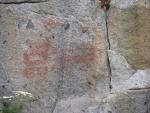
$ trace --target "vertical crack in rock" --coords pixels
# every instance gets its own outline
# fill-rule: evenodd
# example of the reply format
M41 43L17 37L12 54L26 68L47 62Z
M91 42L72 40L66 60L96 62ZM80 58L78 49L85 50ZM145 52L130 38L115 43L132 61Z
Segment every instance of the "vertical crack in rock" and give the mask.
M108 26L107 17L107 13L106 6L104 9L105 15L106 29L106 34L107 46L107 63L109 71L110 80L109 84L110 92L111 93L112 86L111 83L111 78L112 76L110 63L109 56L109 52L108 51L109 51L111 46L110 43L109 37Z
M54 106L51 113L54 113L55 109L57 105L58 100L58 96L54 104Z
M108 27L107 16L107 12L106 8L104 9L105 15L106 27L106 35L108 46L109 51L110 49L110 43L108 31Z
M149 113L149 108L148 104L149 106L148 97L148 89L147 91L147 95L146 100L147 108L145 109L147 109L146 113Z

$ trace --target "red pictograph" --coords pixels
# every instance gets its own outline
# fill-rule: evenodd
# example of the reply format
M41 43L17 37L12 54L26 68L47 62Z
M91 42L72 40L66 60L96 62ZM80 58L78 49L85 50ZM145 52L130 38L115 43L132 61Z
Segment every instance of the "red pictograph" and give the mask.
M48 68L47 64L48 60L48 58L55 55L57 56L60 52L59 50L58 52L56 48L52 46L51 37L47 37L46 39L45 37L45 42L41 44L39 43L32 43L32 41L28 40L27 43L30 48L30 50L29 51L25 51L24 56L24 63L26 66L26 67L23 72L26 78L32 78L36 76L44 77L45 76L48 74L48 70L52 72L62 63L63 65L64 71L67 71L68 67L69 69L69 64L72 62L77 64L82 66L81 67L81 68L84 67L88 68L88 64L93 61L97 59L95 58L98 58L98 52L97 48L93 47L89 48L78 48L74 50L68 49L64 50L65 53L67 53L71 51L74 51L74 55L66 55L66 54L62 56L60 55L52 66L53 67Z
M36 76L36 75L41 77L45 77L48 73L48 67L47 66L43 66L41 67L29 67L24 69L23 73L26 78L30 79Z
M46 37L45 40L45 42L41 44L42 43L34 43L30 40L27 41L27 43L30 48L30 50L29 51L25 51L24 56L24 63L26 66L26 67L23 72L26 78L32 78L36 75L43 77L47 75L48 73L48 67L46 63L47 63L48 57L48 53L49 55L48 51L51 50L52 50L50 54L55 54L52 52L54 52L53 48L54 49L51 44L51 37Z
M84 51L88 52L86 54L82 54L72 55L73 56L69 55L65 55L59 58L54 64L51 68L51 71L54 71L57 67L59 64L63 63L64 72L65 70L66 72L68 68L70 63L73 62L77 64L81 65L81 68L85 67L88 68L88 64L93 61L97 59L95 58L98 58L98 54L97 56L98 51L97 48L79 48L75 50L72 51L76 51L80 52ZM71 51L73 50L65 50L65 52Z
M53 29L60 26L64 26L68 24L68 20L64 19L49 19L47 20L42 20L42 22L45 28L53 28Z
M24 63L26 67L24 68L23 73L26 78L31 79L37 76L39 77L43 77L47 76L49 71L52 72L54 72L56 68L57 68L61 65L59 64L63 64L63 67L64 71L68 71L67 70L70 66L71 63L74 63L82 67L81 68L83 68L83 67L88 68L88 64L90 64L94 61L99 57L99 52L96 47L93 46L89 47L83 46L72 49L66 49L58 51L58 49L57 48L53 46L52 40L54 39L52 35L51 37L47 37L41 42L34 42L31 40L27 40L26 42L29 48L27 52L26 50L24 53ZM63 26L68 24L68 21L65 19L62 20L58 19L48 19L50 20L46 20L42 21L44 27L47 28L54 28L59 26ZM53 64L50 63L51 57L55 58L54 62ZM61 55L62 51L65 53L69 53L67 54L65 54ZM51 65L51 67L50 68L48 63L52 64ZM71 51L72 54L70 54ZM72 52L73 50L73 54Z
M24 64L27 66L34 66L46 64L48 57L48 50L51 49L51 50L54 49L51 44L51 38L49 37L48 36L45 40L45 42L43 44L33 43L30 41L28 41L28 46L30 47L30 51L26 51L24 54Z

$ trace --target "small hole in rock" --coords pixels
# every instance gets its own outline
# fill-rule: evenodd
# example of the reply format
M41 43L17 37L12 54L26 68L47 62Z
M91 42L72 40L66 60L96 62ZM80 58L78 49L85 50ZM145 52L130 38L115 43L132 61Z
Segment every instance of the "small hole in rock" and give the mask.
M4 44L8 41L4 40L3 43Z
M69 29L70 26L69 22L64 28L65 30Z
M5 85L2 85L3 88L5 88Z

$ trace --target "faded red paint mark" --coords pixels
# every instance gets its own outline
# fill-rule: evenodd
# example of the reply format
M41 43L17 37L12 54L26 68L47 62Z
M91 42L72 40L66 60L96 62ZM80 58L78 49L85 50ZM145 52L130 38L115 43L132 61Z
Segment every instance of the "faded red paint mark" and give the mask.
M29 48L29 50L24 52L24 63L26 66L24 70L23 71L24 76L29 79L33 78L37 76L44 77L48 75L49 68L51 72L52 72L61 64L63 64L64 71L67 71L68 67L69 69L69 65L72 62L82 66L81 67L81 68L85 67L88 68L88 64L92 63L90 62L97 59L99 56L97 56L98 52L97 48L93 47L89 48L78 48L74 50L68 49L64 50L65 54L67 52L75 51L74 55L66 55L58 57L57 56L58 55L60 55L60 51L59 51L54 47L53 46L51 40L55 37L46 37L44 42L38 43L31 40L27 40L27 44ZM54 28L62 26L66 26L68 24L68 20L67 19L63 19L53 18L52 19L44 20L41 21L46 29L51 28L53 29ZM56 55L56 60L50 69L47 65L48 59L49 58L52 56L54 56Z
M37 50L35 50L31 52L25 52L24 55L24 62L26 65L27 66L33 66L46 64L47 59L48 57L48 53L45 51ZM40 57L36 60L30 58L33 57L33 58L36 57Z
M34 75L37 75L42 77L47 75L48 73L48 67L46 65L48 58L48 56L53 54L55 53L54 48L51 44L51 37L47 37L46 36L45 41L44 43L34 43L30 40L27 41L28 47L29 45L30 49L29 51L25 51L24 56L24 63L27 67L25 68L23 72L26 78L32 78L36 76ZM49 50L51 50L51 53L48 53Z
M96 59L97 58L98 58L97 54L98 52L97 48L78 48L77 50L81 52L81 51L85 51L89 52L85 54L73 55L75 56L68 55L64 55L64 56L59 58L53 65L51 68L51 71L54 71L57 67L59 64L63 63L64 72L65 71L68 69L69 65L71 62L72 61L78 64L81 64L81 68L85 67L88 68L88 66L89 62L90 62ZM70 50L65 50L68 51L72 51Z
M42 20L42 22L45 28L54 28L60 26L64 26L68 24L68 20L64 19L60 20L59 18L59 20L54 18L52 19L46 20Z
M48 73L48 67L46 66L42 66L44 67L37 67L37 74L41 77L43 77L47 75Z
M48 67L46 66L42 66L44 67L29 67L28 69L28 67L24 69L23 73L26 78L30 79L35 77L36 76L45 77L48 73Z
M34 66L46 64L48 57L48 50L52 49L50 50L53 50L54 49L51 44L51 38L48 38L47 36L45 43L41 44L33 43L30 42L32 41L28 41L28 45L30 48L31 46L30 51L26 51L24 54L24 64L27 66ZM53 53L54 52L50 53L53 54Z
M63 63L64 72L65 71L66 71L68 67L68 64L71 62L72 56L69 56L65 55L64 57L60 57L53 65L51 68L51 71L54 71L57 67L59 64Z
M96 59L97 57L98 59L97 52L98 52L97 48L81 48L78 50L86 50L89 52L86 54L74 56L76 57L74 58L76 63L80 63L82 66L83 68L84 66L88 67L88 63Z
M58 57L57 56L58 55L60 54L60 51L56 51L58 50L54 47L53 46L51 40L52 38L50 37L46 37L44 43L34 43L30 40L27 41L28 46L30 47L29 51L25 51L24 56L24 63L26 66L26 67L23 72L24 76L29 79L33 78L36 76L45 77L48 73L48 65L47 67L48 58L49 58L56 55L56 59L56 60L52 66L51 68L50 66L50 71L52 72L61 64L63 64L64 71L67 71L71 63L75 63L82 66L81 67L81 68L86 67L84 68L88 68L88 65L92 62L98 58L98 52L97 48L93 47L89 48L78 48L74 50L69 49L65 49L64 52L66 53L70 53L68 52L74 51L73 55L66 55Z
M29 68L25 68L23 72L23 73L26 78L30 78L29 79L34 77L35 75L35 71L33 67Z

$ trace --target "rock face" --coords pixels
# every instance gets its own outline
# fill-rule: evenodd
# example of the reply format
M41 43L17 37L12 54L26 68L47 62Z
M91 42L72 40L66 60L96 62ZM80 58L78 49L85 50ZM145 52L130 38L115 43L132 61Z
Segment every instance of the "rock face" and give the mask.
M0 97L5 96L9 96L13 95L11 87L9 83L10 81L7 76L7 75L1 64L0 65L0 79L1 77L0 82Z
M108 96L107 104L107 108L111 110L114 113L150 113L150 102L149 98L150 88L150 54L149 56L150 50L150 40L149 42L150 36L149 37L150 31L150 1L148 0L112 0L110 9L108 12L107 22L108 28L108 34L110 46L109 55L111 74L111 87L112 85L111 93L113 93Z
M107 12L100 7L100 1L96 0L8 0L0 0L0 65L0 78L1 76L0 84L8 84L9 87L5 89L5 93L1 94L0 96L8 95L12 91L25 91L33 94L36 99L27 103L24 109L23 113L150 113L150 58L149 54L150 48L149 36L150 28L150 11L149 0L142 1L126 0L111 0L110 8ZM2 85L0 90L4 92ZM10 83L7 82L9 79Z

